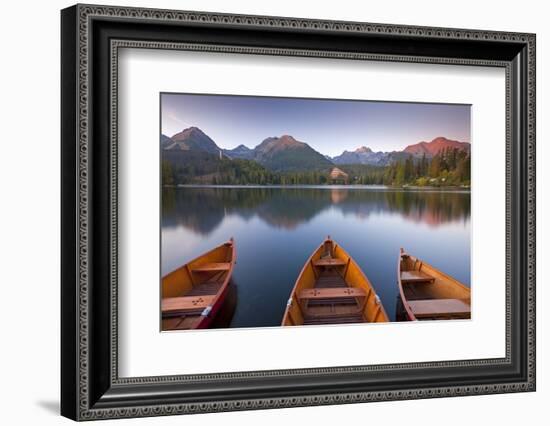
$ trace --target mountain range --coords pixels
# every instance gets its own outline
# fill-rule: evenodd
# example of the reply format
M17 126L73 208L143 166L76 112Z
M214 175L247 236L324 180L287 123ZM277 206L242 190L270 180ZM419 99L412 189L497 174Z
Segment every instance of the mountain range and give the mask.
M334 164L341 165L360 164L378 166L385 166L397 161L401 161L406 159L410 155L414 158L422 158L425 154L426 158L431 158L440 152L446 149L457 149L469 152L471 144L448 139L444 137L438 137L429 142L424 141L408 146L403 151L381 152L383 151L373 152L370 148L363 146L353 151L344 151L341 155L330 158Z
M429 142L424 141L410 145L401 151L384 152L380 151L376 152L364 145L354 151L345 151L340 155L332 157L321 154L306 143L296 140L293 136L285 135L278 137L268 137L252 149L242 144L231 150L221 148L198 127L190 127L170 137L161 133L160 140L162 150L175 154L179 151L210 154L230 159L251 160L274 172L289 172L305 170L324 170L334 165L352 165L356 164L376 166L386 166L396 161L401 161L411 156L415 158L431 158L443 150L451 148L470 152L471 144L448 139L444 137L438 137Z
M349 151L345 150L341 155L331 158L331 161L335 164L339 165L356 164L364 164L369 165L384 166L390 163L390 153L386 152L375 152L367 147L363 146L353 151Z

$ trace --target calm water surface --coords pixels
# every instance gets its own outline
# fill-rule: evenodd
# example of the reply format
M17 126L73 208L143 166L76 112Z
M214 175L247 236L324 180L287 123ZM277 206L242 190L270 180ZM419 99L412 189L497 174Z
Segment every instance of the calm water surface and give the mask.
M185 187L181 188L164 188L162 196L162 274L165 274L232 237L236 239L237 255L229 312L225 312L224 325L234 327L279 326L292 288L302 267L315 248L329 235L353 257L371 281L391 320L395 320L395 311L398 292L396 278L397 258L401 247L470 286L470 193L466 191L419 191L378 188L318 187Z

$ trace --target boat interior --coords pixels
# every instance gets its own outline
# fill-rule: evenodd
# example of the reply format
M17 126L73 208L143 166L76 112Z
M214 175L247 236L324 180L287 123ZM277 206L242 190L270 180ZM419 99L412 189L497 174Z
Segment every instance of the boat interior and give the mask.
M459 282L414 257L402 252L400 260L400 276L402 291L411 312L417 320L463 319L470 319L470 291Z
M172 272L163 278L162 289L162 330L172 330L196 328L201 321L203 315L208 313L227 280L232 268L233 249L231 241L222 245Z
M385 314L378 299L369 283L349 256L331 240L326 240L323 244L311 258L308 264L303 270L296 287L286 321L284 325L312 325L375 322L380 320Z
M363 291L356 293L362 293L353 295L350 294L345 290L349 288L341 276L337 271L319 271L319 275L315 283L313 291L304 290L298 294L298 300L302 307L302 311L304 316L304 325L320 324L335 324L363 322L362 305L364 304L365 296ZM314 290L321 289L321 291Z

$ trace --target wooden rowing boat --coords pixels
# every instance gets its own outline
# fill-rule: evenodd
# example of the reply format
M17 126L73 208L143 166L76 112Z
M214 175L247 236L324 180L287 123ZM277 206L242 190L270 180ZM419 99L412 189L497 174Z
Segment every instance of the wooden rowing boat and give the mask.
M397 267L398 284L402 306L397 315L405 320L413 321L418 320L463 319L470 319L470 289L455 279L432 266L408 254L401 247Z
M219 246L171 272L162 278L162 299L161 303L162 319L162 331L173 330L198 329L207 328L212 322L224 302L236 260L236 250L233 237L229 241Z
M315 250L304 266L290 295L282 322L282 326L334 324L376 322L388 322L389 320L382 304L370 282L361 269L350 255L329 237Z

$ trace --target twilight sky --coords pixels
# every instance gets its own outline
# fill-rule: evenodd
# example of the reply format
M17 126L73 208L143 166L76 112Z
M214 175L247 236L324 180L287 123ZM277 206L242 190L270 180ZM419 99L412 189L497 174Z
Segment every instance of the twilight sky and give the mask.
M171 136L190 126L197 126L222 148L231 149L241 144L253 148L268 137L288 134L300 141L305 142L321 153L333 156L341 154L345 150L351 151L363 145L377 151L401 150L408 145L431 140L439 136L470 143L470 105L431 104L413 103L329 100L239 96L172 94L162 93L161 98L161 133Z

